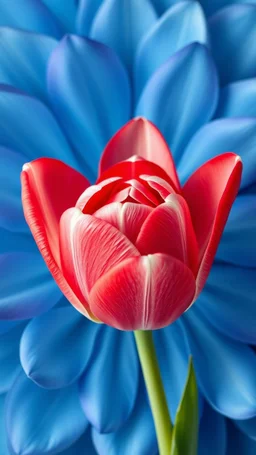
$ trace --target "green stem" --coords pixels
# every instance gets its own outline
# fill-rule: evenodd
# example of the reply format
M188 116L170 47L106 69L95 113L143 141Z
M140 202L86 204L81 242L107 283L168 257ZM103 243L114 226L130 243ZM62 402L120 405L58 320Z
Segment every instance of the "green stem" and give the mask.
M154 420L160 455L170 455L171 447L172 425L169 413L163 385L158 364L157 357L154 345L152 333L151 331L135 331L134 333L145 382L148 394L153 417Z

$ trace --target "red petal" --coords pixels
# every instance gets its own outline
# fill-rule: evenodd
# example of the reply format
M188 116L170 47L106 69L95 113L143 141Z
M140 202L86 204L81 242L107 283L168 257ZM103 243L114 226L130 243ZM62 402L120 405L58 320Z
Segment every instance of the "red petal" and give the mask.
M121 178L117 177L107 179L99 184L93 185L86 189L80 196L75 205L78 208L85 213L91 214L101 206L102 206L109 197L112 191L116 186L117 182L121 182Z
M165 200L170 194L175 193L175 191L168 182L167 182L163 179L159 177L150 175L142 175L141 174L140 179L146 182L153 189L158 192L162 200Z
M232 153L226 153L212 159L199 168L188 180L183 189L183 194L187 201L190 210L199 248L200 266L197 279L197 296L203 288L211 267L224 228L231 208L238 191L240 184L242 168L242 163L240 157Z
M151 214L147 218L141 229L136 242L136 248L143 254L165 253L178 259L190 267L192 271L196 274L198 266L198 247L188 207L185 200L180 195L172 194L167 198L167 202L162 204L153 210Z
M180 186L176 171L175 165L168 146L160 132L151 122L143 118L136 118L127 123L124 127L120 129L107 145L102 155L99 167L99 177L105 171L117 163L126 160L135 155L143 158L158 165L169 175L177 190L180 189Z
M84 298L87 299L90 290L100 276L105 273L112 267L127 258L140 255L138 251L132 243L120 232L108 223L93 216L84 214L78 208L73 208L66 211L62 216L60 223L60 247L63 271L72 284L72 287L79 288Z
M121 232L134 244L142 225L146 219L153 209L149 206L140 204L127 202L123 204L116 202L107 205L103 207L93 214L94 216L107 222L118 229Z
M178 318L188 307L193 299L195 290L195 279L189 268L177 259L163 254L154 254L154 255L138 257L125 260L100 278L90 292L89 299L91 309L102 321L109 325L122 330L139 330L158 329L168 325Z
M61 290L67 298L77 309L88 317L91 317L81 303L68 284L60 268L59 241L59 220L63 212L68 208L74 205L78 197L89 184L86 178L72 168L60 161L54 159L42 158L25 165L21 174L22 186L22 199L25 217L40 251L50 271Z

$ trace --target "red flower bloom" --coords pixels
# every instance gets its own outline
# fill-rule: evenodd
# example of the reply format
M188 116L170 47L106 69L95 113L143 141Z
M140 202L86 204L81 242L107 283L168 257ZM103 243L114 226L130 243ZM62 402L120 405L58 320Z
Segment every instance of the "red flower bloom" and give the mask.
M242 166L240 158L232 153L227 153L210 160L197 170L181 188L168 146L154 125L143 119L135 119L128 123L111 139L102 155L97 184L91 186L84 176L60 161L44 158L26 164L22 173L22 197L25 216L37 244L55 280L69 301L87 317L123 330L157 329L170 324L189 308L204 286L231 207L239 188Z

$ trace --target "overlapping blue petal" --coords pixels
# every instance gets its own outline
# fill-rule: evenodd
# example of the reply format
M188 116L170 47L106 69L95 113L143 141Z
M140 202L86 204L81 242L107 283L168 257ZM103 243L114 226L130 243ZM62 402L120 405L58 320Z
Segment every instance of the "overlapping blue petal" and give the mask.
M220 118L231 117L256 117L256 78L252 78L232 83L224 87L220 92L219 104L215 116Z
M199 436L198 443L198 455L226 455L226 448L227 444L226 425L225 418L220 414L216 412L205 402L204 407L202 418L200 424Z
M21 367L19 361L19 349L20 339L25 326L24 322L15 326L8 331L0 335L0 363L1 367L0 384L0 394L6 393L10 389L21 370Z
M226 455L232 455L236 454L247 455L255 455L256 451L256 442L250 438L247 437L243 432L238 430L237 428L232 422L228 421L227 424L228 433L227 431L228 439L228 441Z
M88 36L94 18L99 8L103 1L104 0L80 0L78 6L78 8L76 20L76 28L77 32L79 35Z

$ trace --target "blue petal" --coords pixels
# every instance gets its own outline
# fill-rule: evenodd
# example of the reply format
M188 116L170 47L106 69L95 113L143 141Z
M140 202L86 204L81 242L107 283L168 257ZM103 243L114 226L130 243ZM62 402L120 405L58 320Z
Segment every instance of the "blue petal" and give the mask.
M198 451L198 455L226 455L226 426L225 419L223 416L216 412L205 402L203 414L200 425L199 436Z
M112 455L155 455L158 453L154 425L151 412L145 390L145 386L141 384L138 394L134 410L126 424L115 433L101 434L95 429L92 431L93 441L99 455L111 454Z
M83 164L87 177L92 179L96 177L98 162L103 149L110 137L130 118L130 92L127 74L113 51L102 44L83 38L72 36L68 36L63 39L50 58L48 75L49 93L57 115L65 131L76 150Z
M136 111L137 115L145 116L156 124L164 135L177 162L184 148L191 137L199 128L211 118L216 106L218 95L218 87L217 76L214 64L207 49L202 45L195 43L184 48L173 56L152 76L142 94Z
M104 0L80 0L79 2L76 23L77 33L84 36L88 36L89 35L89 31L91 27L92 22L99 8L103 1Z
M235 419L245 419L256 415L256 355L250 347L239 342L234 341L218 332L199 311L195 304L182 318L195 367L198 385L202 393L209 402L213 408L222 414Z
M4 320L0 320L0 335L2 335L8 332L13 329L13 328L19 324L19 321L12 321Z
M4 253L15 252L33 252L38 254L38 250L35 242L28 228L27 229L27 233L19 233L13 232L0 226L0 254ZM6 223L6 217L4 217L4 223ZM4 203L1 203L3 208ZM0 223L2 223L1 219Z
M13 28L17 28L53 36L59 39L62 34L62 30L56 18L51 13L47 7L39 0L19 0L19 12L14 6L13 1L0 1L0 26L5 26Z
M96 338L101 326L91 322L81 315L74 309L71 306L67 307L54 309L39 317L32 320L28 325L21 339L20 354L21 361L23 368L28 376L40 386L52 389L64 387L75 381L82 373L91 357L95 343Z
M60 453L60 455L97 455L97 453L92 442L91 432L91 428L89 427L78 441L68 449L63 452Z
M228 85L221 90L220 95L219 103L215 117L256 117L256 78L252 79L249 79L233 83Z
M133 65L135 54L139 43L142 38L155 23L157 19L156 14L151 4L148 0L105 0L99 10L92 24L90 35L93 39L100 41L114 49L125 64L130 71Z
M28 160L25 156L3 147L0 147L0 204L1 208L0 215L0 226L5 229L9 229L12 231L17 232L28 233L28 228L26 223L24 217L21 201L20 175L23 164ZM2 238L0 238L0 242L2 242Z
M170 412L173 422L175 419L176 413L184 388L187 377L188 367L188 350L179 321L162 330L158 330L154 332L155 342L161 373ZM202 403L200 401L200 409Z
M250 4L256 3L256 0L213 0L215 1L209 0L199 0L202 5L208 17L209 16L210 16L217 11L227 6L238 3L252 3Z
M135 71L136 91L138 96L148 80L157 69L173 54L185 46L196 41L204 44L208 44L208 37L207 26L202 9L198 3L193 1L182 1L171 8L165 13L149 31L140 43L137 53L135 63Z
M134 406L137 393L139 372L137 356L132 332L121 332L105 326L98 341L98 351L92 359L80 381L80 392L81 402L85 413L89 421L101 432L108 432L115 431L126 422Z
M182 0L151 0L151 2L154 6L155 9L159 15L161 15L169 8L175 4L180 2Z
M12 253L0 255L0 269L2 277L0 284L0 318L9 320L16 319L27 319L39 315L53 307L60 298L61 293L48 271L39 253L35 254L31 253Z
M232 81L243 79L251 78L256 76L256 47L252 43L256 43L256 5L250 4L237 4L226 8L216 13L209 21L209 28L212 45L212 52L216 62L220 77L221 84L226 84Z
M242 420L238 420L234 421L235 425L245 434L250 438L256 441L256 421L256 417L255 417L251 419ZM256 442L255 443L255 450L256 448Z
M0 451L1 455L10 455L10 453L7 447L6 429L5 424L5 405L6 395L0 395Z
M225 334L244 343L252 343L256 344L256 333L255 329L256 311L255 299L256 291L255 269L251 268L242 268L226 264L214 264L203 292L195 305L199 305L205 315L217 329L221 330Z
M3 146L8 147L25 155L29 161L44 156L61 159L70 165L77 167L77 163L73 154L55 119L52 114L43 103L36 99L21 93L13 91L12 87L2 86L0 88L0 142Z
M256 194L240 194L237 198L233 206L226 225L216 256L219 260L233 263L234 264L247 267L256 267L256 235L255 237L256 229Z
M234 425L234 424L229 421L227 422L228 434L228 445L226 455L233 455L237 454L242 455L255 455L256 451L256 442L253 440L249 438L242 432L237 429Z
M0 363L1 367L0 384L0 394L5 393L10 389L14 381L21 370L21 367L19 357L19 349L20 339L22 334L25 327L25 323L20 323L6 333L0 335Z
M0 28L0 82L14 86L30 94L46 99L46 76L47 62L50 55L54 48L58 44L57 40L47 36L32 33L8 28Z
M183 182L200 166L205 162L213 157L223 153L231 151L241 156L243 163L243 170L241 187L244 188L255 182L256 168L255 152L256 146L256 119L252 118L235 118L233 119L226 119L216 120L206 125L197 132L191 140L186 149L179 164L178 170L180 178Z
M75 28L75 22L77 10L78 6L77 7L78 1L76 0L42 0L43 2L48 8L56 17L59 22L61 23L62 27L65 31L72 32Z
M79 438L83 433L88 424L80 405L78 396L77 385L72 386L54 391L47 390L37 386L22 373L21 373L7 397L6 410L6 418L7 432L10 445L15 455L44 455L42 454L53 455L67 448Z

